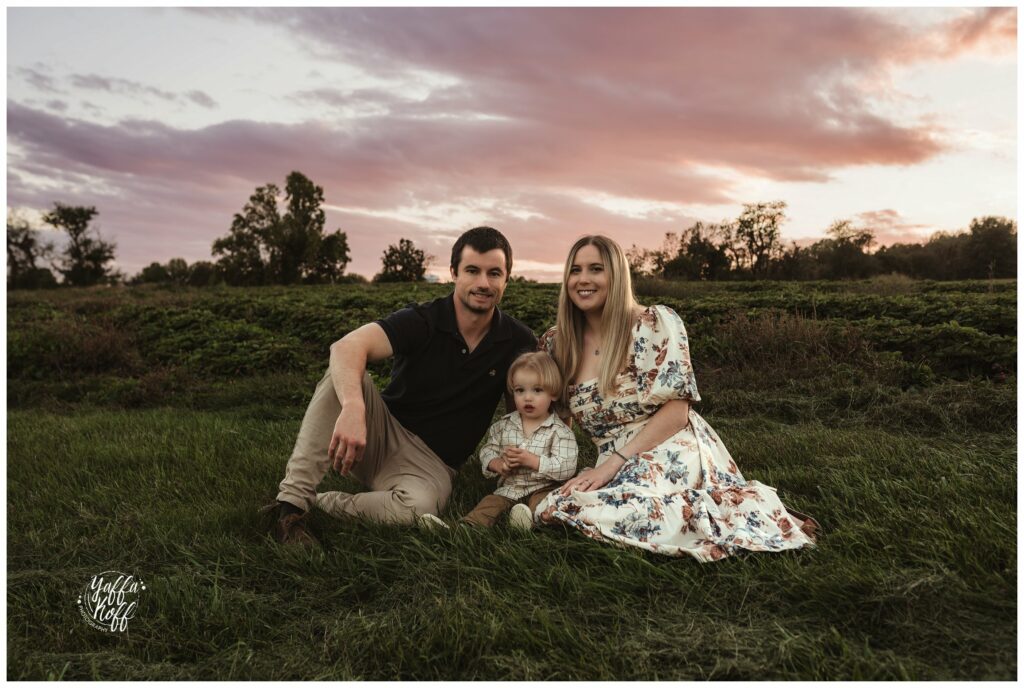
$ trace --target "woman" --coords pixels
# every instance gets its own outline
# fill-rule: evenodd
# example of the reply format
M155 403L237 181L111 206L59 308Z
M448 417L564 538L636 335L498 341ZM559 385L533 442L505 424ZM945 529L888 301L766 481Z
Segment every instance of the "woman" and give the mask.
M603 236L584 236L572 246L567 260L559 300L557 326L542 336L540 346L553 356L563 374L568 409L598 447L597 465L578 474L538 505L537 514L543 523L564 522L590 536L675 556L690 555L702 561L718 560L739 550L778 551L812 545L817 524L811 519L786 510L772 487L744 479L716 433L690 406L700 400L690 362L687 337L680 317L667 306L641 307L634 300L627 262L618 244Z

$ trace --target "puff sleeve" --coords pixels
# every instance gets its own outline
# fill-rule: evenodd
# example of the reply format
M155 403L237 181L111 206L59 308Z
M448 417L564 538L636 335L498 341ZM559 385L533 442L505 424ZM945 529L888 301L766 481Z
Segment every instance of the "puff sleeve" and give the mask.
M658 304L644 311L634 331L633 346L633 359L637 376L637 395L641 404L659 406L669 401L679 399L695 402L700 400L690 359L688 339L682 319L673 309Z
M538 344L537 351L545 352L550 355L554 356L554 342L556 330L556 327L550 327L538 340Z

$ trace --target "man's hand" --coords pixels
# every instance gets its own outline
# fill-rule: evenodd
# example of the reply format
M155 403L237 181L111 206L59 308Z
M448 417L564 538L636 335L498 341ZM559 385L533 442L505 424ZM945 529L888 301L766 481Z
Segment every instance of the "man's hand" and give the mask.
M540 458L536 455L524 449L510 446L504 449L503 456L507 464L514 469L529 469L534 471L539 470Z
M488 465L488 470L499 475L503 478L507 477L511 471L511 467L507 463L502 457L498 457L491 460Z
M355 403L349 403L344 406L336 422L329 448L328 457L334 467L341 475L345 476L349 474L353 465L362 459L366 444L366 435L365 408Z

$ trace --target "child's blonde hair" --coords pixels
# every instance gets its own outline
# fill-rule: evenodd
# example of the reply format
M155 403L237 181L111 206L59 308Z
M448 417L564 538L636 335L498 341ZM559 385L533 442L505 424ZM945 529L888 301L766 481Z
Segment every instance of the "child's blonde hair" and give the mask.
M514 360L509 368L506 381L509 394L513 394L513 376L518 370L526 369L535 373L540 380L541 387L555 399L559 398L562 390L562 378L556 363L547 352L529 352L521 355Z

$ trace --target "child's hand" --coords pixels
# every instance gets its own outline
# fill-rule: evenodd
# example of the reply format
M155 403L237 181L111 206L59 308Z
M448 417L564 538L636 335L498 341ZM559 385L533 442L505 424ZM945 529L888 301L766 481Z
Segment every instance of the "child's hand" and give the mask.
M523 468L535 471L539 469L540 460L538 456L524 449L513 447L507 447L504 452L503 456L510 467L517 469Z
M508 476L512 469L505 460L504 458L498 457L490 461L488 465L488 470L504 478Z

